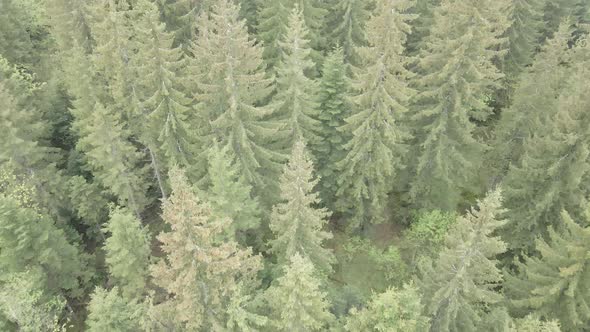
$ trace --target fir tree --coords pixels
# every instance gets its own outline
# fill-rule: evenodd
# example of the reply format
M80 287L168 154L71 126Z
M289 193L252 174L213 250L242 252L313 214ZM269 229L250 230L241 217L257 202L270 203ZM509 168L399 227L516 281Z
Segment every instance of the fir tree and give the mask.
M129 299L139 298L145 290L149 264L150 252L150 239L147 229L141 226L140 221L134 218L133 215L121 209L116 209L111 211L109 224L104 228L106 232L110 233L110 237L105 242L106 255L105 260L109 270L113 282L120 287L122 295Z
M284 266L284 272L283 276L279 277L276 284L267 290L266 296L271 313L271 325L274 331L287 331L291 332L316 331L326 330L328 325L335 319L329 311L329 304L326 299L326 294L322 291L320 282L315 277L314 265L307 259L297 254L290 257L290 263Z
M235 241L220 241L219 239L230 222L226 219L217 220L211 218L211 210L208 205L198 199L183 173L176 168L169 173L172 193L167 201L163 204L163 219L170 227L170 231L160 233L157 238L162 244L162 249L167 258L152 266L151 272L156 285L163 288L170 296L168 300L155 306L162 318L171 312L174 316L174 320L186 330L220 330L228 320L226 309L232 298L238 295L241 287L249 286L252 282L261 266L259 256L253 256L251 250L239 248Z
M329 37L329 44L333 47L342 47L344 58L347 63L355 64L359 64L360 60L355 52L356 48L367 45L367 40L365 32L365 25L369 18L371 1L362 0L333 0L329 2L330 8L330 12L327 17L328 23L326 29L326 33Z
M502 274L497 265L498 261L494 258L505 251L506 246L499 238L492 235L495 230L506 223L496 217L503 212L501 208L501 195L499 191L494 191L478 204L478 208L473 208L465 216L460 218L447 236L446 246L441 252L434 266L429 263L423 265L421 269L421 288L424 294L425 306L425 313L432 318L430 331L442 332L449 331L475 331L485 308L500 301L503 297L495 291L502 281Z
M418 159L411 191L411 195L415 204L425 208L451 211L455 209L464 191L474 192L474 176L480 164L484 147L474 136L475 125L470 119L485 120L492 110L485 100L503 77L494 64L505 53L499 50L505 41L503 37L508 27L508 19L502 16L506 11L506 2L485 0L472 1L444 0L434 11L434 21L419 60L418 70L421 75L416 84L420 91L414 106L417 134Z
M388 194L391 189L396 172L404 166L402 158L406 150L404 143L410 136L403 122L403 118L413 91L406 82L412 75L406 68L407 60L403 55L405 42L410 29L409 23L413 17L406 12L411 2L403 1L395 3L387 1L380 1L375 15L371 17L367 25L368 47L359 49L359 53L365 60L365 66L357 70L353 84L356 94L352 99L356 113L349 116L341 129L353 138L345 144L347 155L336 165L343 170L338 182L339 188L337 192L341 205L339 209L343 211L353 210L352 227L363 225L367 222L379 223L385 220L384 211Z
M355 332L367 331L386 332L415 332L427 330L428 324L428 319L421 315L423 308L418 290L413 284L406 284L400 290L393 287L388 289L383 293L374 295L366 308L360 310L352 309L345 325L346 331Z
M226 0L223 0L213 7L210 17L201 17L201 36L192 47L193 59L192 71L197 83L197 99L204 126L198 129L202 138L202 142L211 142L212 138L224 145L229 145L235 154L241 169L248 182L253 185L257 193L263 192L267 197L272 197L276 192L276 184L273 176L280 168L278 163L285 157L268 149L267 145L272 140L278 129L277 125L264 119L273 111L267 107L261 107L257 104L269 96L272 80L265 78L262 60L262 50L247 34L244 21L238 20L238 7Z
M288 151L294 142L303 140L312 146L316 145L322 140L318 135L320 123L317 119L318 113L317 91L318 87L316 82L305 75L314 68L314 64L310 57L311 50L308 46L309 42L307 38L308 32L303 19L302 13L296 4L289 18L288 30L279 44L282 50L282 59L277 68L277 88L278 92L273 99L275 110L273 114L275 118L283 123L280 135L284 143L280 145Z
M157 7L149 0L141 0L136 5L141 15L134 27L137 35L137 54L134 59L134 65L137 76L137 87L142 109L146 113L147 127L151 134L151 141L158 140L160 149L165 155L169 166L177 164L186 167L192 164L193 153L192 140L190 132L191 115L190 100L182 91L180 76L185 66L180 48L173 48L173 35L165 31L165 25L160 22Z
M97 286L92 295L88 308L88 317L86 323L89 332L94 332L111 331L115 332L136 331L141 331L141 320L144 309L136 300L131 300L119 295L119 291L117 287L110 290L106 290Z
M207 200L211 205L213 216L220 219L225 217L233 221L230 226L225 232L231 237L241 239L243 232L257 228L260 223L260 212L258 201L250 195L252 188L242 175L236 160L235 156L229 146L220 147L218 144L214 144L209 153L209 170L210 186L207 191Z
M536 132L525 138L523 146L523 155L519 163L511 167L504 181L506 203L511 221L503 231L502 236L509 244L511 249L517 252L521 250L528 251L532 248L536 237L544 234L547 226L556 224L561 210L565 209L572 212L581 211L586 203L589 192L586 178L590 175L590 166L587 161L590 155L590 129L587 109L590 105L588 82L588 69L584 62L579 62L574 68L574 72L558 101L554 116L547 118L545 122L536 128Z
M514 276L508 276L506 284L507 292L511 299L510 303L517 310L532 310L547 319L559 319L564 331L583 331L590 323L590 310L588 306L590 299L590 267L586 256L590 248L590 228L582 226L574 221L567 212L563 211L561 217L560 232L550 227L548 241L538 238L536 242L536 249L540 255L532 255L525 258L523 263L518 263L518 274ZM587 224L589 219L587 215L583 223Z
M336 164L346 156L346 151L343 146L350 138L345 131L340 129L345 123L344 119L349 115L351 105L347 98L350 88L350 82L346 75L346 69L342 49L338 48L326 57L323 67L319 91L320 112L318 117L321 122L321 135L323 139L320 145L316 146L316 157L318 165L317 169L320 176L320 183L323 203L332 208L338 187L337 184L340 169Z
M334 256L330 250L322 247L324 241L332 237L331 233L322 230L326 224L329 213L325 208L316 208L320 201L317 193L312 191L319 181L313 178L313 165L305 149L305 144L299 141L295 143L289 162L285 167L280 179L281 197L281 202L274 207L271 216L270 227L276 237L271 242L272 252L276 255L279 266L289 265L289 259L297 253L310 260L319 271L326 273L331 272L331 265L334 261Z

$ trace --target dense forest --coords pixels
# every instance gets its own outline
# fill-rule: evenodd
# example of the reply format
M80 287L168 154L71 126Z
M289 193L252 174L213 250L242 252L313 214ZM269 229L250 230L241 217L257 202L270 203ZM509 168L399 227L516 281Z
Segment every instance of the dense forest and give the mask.
M168 331L529 332L590 331L590 48L588 42L589 0L0 0L0 331Z

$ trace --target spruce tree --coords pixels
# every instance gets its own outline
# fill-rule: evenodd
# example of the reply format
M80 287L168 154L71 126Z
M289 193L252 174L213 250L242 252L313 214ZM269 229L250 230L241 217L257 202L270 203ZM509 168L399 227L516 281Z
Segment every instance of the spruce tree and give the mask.
M257 199L253 198L251 194L252 188L247 182L242 174L233 152L229 146L220 147L218 144L214 144L210 150L209 155L209 171L210 185L206 192L207 201L211 204L212 211L214 218L227 218L232 221L230 227L226 230L226 234L232 238L243 240L243 232L257 228L260 224L260 209Z
M344 145L350 138L345 131L340 129L345 123L345 119L349 114L352 105L347 98L350 88L350 81L347 77L342 48L338 48L326 57L323 67L318 96L320 104L318 118L321 122L321 134L323 138L322 143L315 147L318 173L320 177L320 184L323 203L332 208L338 187L337 183L340 170L337 163L347 155Z
M297 0L292 2L293 4L297 4L302 11L303 17L305 22L305 26L309 29L309 33L308 37L310 41L311 50L311 58L316 67L312 73L313 77L317 76L320 67L323 62L323 53L327 44L326 38L322 34L328 11L324 8L322 0Z
M367 45L367 40L365 30L365 25L370 16L370 8L371 2L364 0L330 0L329 5L330 11L327 16L327 24L325 32L329 39L328 42L332 48L338 47L342 47L344 58L347 63L355 64L359 64L361 60L355 52L356 48Z
M105 242L106 255L105 260L109 270L113 283L120 287L123 296L129 299L140 298L145 291L146 283L147 280L150 254L150 240L148 232L134 216L128 212L118 208L111 211L109 224L104 228L106 232L110 233L110 237Z
M584 331L590 322L590 310L588 306L590 299L590 266L587 259L587 254L590 249L590 228L582 225L587 225L590 219L587 214L585 220L576 223L567 212L563 211L561 215L561 223L558 231L550 226L548 239L537 238L536 243L536 250L539 255L526 256L523 263L517 263L518 271L516 275L507 277L506 287L511 306L517 311L534 312L547 319L559 319L564 331Z
M380 1L375 14L367 24L367 35L369 46L358 50L366 65L357 70L352 85L356 93L352 98L354 113L346 118L346 123L341 129L352 138L345 144L346 156L336 165L343 170L338 182L339 210L345 212L352 211L351 227L361 226L368 222L379 223L385 221L384 212L388 194L392 187L396 172L403 167L403 157L406 151L405 142L409 137L409 133L403 121L410 99L414 92L408 85L408 79L413 75L406 69L407 61L404 55L404 45L410 29L409 23L414 17L406 13L411 3L407 1L396 2Z
M259 106L259 102L267 98L270 92L272 81L265 77L261 48L248 35L244 21L238 19L238 7L227 0L216 3L208 17L201 17L201 36L192 47L192 73L196 83L197 99L203 127L194 130L200 134L203 143L209 144L214 139L224 145L229 145L235 154L243 174L258 194L264 193L265 197L272 197L277 192L274 176L280 169L279 163L285 157L267 148L279 126L266 120L272 109ZM207 152L205 146L202 153Z
M210 206L199 199L188 183L185 174L177 169L172 169L169 176L172 190L170 197L163 204L163 219L171 229L159 234L158 239L162 244L161 250L166 254L166 258L153 265L151 270L154 283L170 294L168 299L154 308L163 318L171 312L175 321L184 330L221 330L228 320L226 308L234 296L238 295L241 287L251 286L258 271L261 267L260 257L252 255L251 249L240 249L235 241L222 241L220 238L230 221L226 219L212 219Z
M287 23L289 19L289 15L291 8L290 2L285 0L261 0L258 12L257 39L263 44L264 50L262 54L266 64L268 72L274 73L276 65L280 62L282 56L279 44L281 37L285 35L288 30Z
M503 37L508 27L508 18L502 16L506 11L506 1L479 0L475 1L443 0L434 12L434 19L430 34L424 42L425 47L421 53L417 69L420 75L416 82L419 92L414 107L417 132L416 143L418 158L410 194L415 204L423 208L451 211L455 209L460 201L463 191L476 192L478 188L474 187L476 173L481 162L484 145L474 137L475 124L470 120L486 120L492 109L486 102L493 89L497 88L502 75L494 64L504 53L501 49L505 41Z
M319 271L328 274L331 270L331 265L335 260L331 250L322 247L324 241L331 238L332 234L323 230L327 222L327 218L330 214L326 208L316 208L320 202L318 193L312 192L319 181L313 178L313 165L303 143L299 140L294 146L289 162L285 167L280 179L281 197L281 202L274 206L271 216L270 227L275 236L271 243L271 251L276 255L279 266L288 265L291 257L297 253L310 260Z
M320 331L327 330L328 325L335 319L329 311L329 304L326 298L326 294L321 290L321 284L316 278L313 264L307 259L297 253L290 257L290 263L284 266L284 274L278 278L276 284L267 290L265 294L271 311L270 316L271 320L269 324L272 326L274 331L296 332L313 331Z
M321 138L318 134L321 125L318 120L317 83L305 75L314 68L314 64L310 57L309 41L307 38L308 32L303 19L302 12L296 4L289 17L287 32L279 43L282 51L282 58L277 67L277 92L272 101L274 109L273 114L274 118L282 123L280 135L283 141L280 147L289 151L295 141L303 140L312 147L320 143Z
M18 202L14 198L10 198L0 195L0 240L2 247L0 254L0 268L3 272L0 281L12 273L19 273L29 271L37 273L40 279L39 284L43 285L44 291L54 295L64 292L73 297L80 297L80 283L85 281L85 267L84 258L76 246L68 242L63 230L57 228L52 220L30 208L20 207Z
M115 332L141 331L141 321L144 309L135 299L128 299L123 296L119 295L119 291L117 287L110 290L106 290L98 286L92 294L90 302L88 305L88 317L86 323L89 332L95 332L111 331Z
M502 273L497 266L496 256L504 252L507 246L497 237L492 234L506 222L496 218L504 212L501 208L501 194L498 190L488 194L486 198L479 202L477 208L472 208L465 216L461 217L450 231L446 240L446 246L442 250L435 264L429 263L422 264L420 285L422 290L425 303L425 312L431 319L431 332L464 331L475 331L478 324L486 308L502 300L502 296L495 290L503 281Z
M509 42L509 47L508 52L503 62L504 72L509 80L513 82L524 69L532 64L541 36L542 22L542 11L545 0L517 0L512 2L511 15L511 26L507 31Z
M428 327L428 319L421 315L423 308L417 287L412 284L406 284L402 288L398 289L394 287L389 288L383 293L373 295L367 306L361 310L353 308L347 318L345 327L346 331L355 332L369 331L384 332L414 332L425 331Z
M587 161L590 155L590 121L587 110L590 106L588 70L584 62L578 62L574 67L574 71L558 100L554 116L549 117L529 136L524 139L523 148L523 155L520 162L511 167L504 181L506 203L505 207L509 209L509 217L511 221L503 231L503 237L513 251L531 251L535 238L545 234L546 227L557 224L561 210L565 209L573 213L583 210L589 194L587 179L590 174L590 166ZM579 218L576 213L573 218Z
M572 36L571 22L565 20L561 25L559 29L551 39L547 40L529 70L522 74L515 89L512 103L507 109L503 110L495 129L495 135L490 153L487 158L492 166L492 175L497 181L504 176L510 164L517 164L523 153L523 144L525 138L538 131L537 129L557 112L557 97L566 86L567 79L571 73L569 66L572 60L573 52L569 46Z
M416 0L415 5L412 9L413 14L417 15L417 18L413 21L411 34L408 37L408 41L407 45L409 54L416 55L426 46L425 44L426 40L430 33L434 22L434 11L441 4L441 0Z
M136 4L137 10L141 13L134 27L137 37L136 47L138 52L133 61L137 77L137 93L141 102L141 107L147 121L145 125L151 134L149 139L159 142L159 147L166 157L168 166L177 164L186 167L192 164L194 144L190 128L192 118L190 105L191 100L183 93L180 78L182 73L185 69L185 62L182 57L182 51L179 47L173 48L173 34L165 31L165 25L159 21L159 15L156 5L149 0L141 0Z

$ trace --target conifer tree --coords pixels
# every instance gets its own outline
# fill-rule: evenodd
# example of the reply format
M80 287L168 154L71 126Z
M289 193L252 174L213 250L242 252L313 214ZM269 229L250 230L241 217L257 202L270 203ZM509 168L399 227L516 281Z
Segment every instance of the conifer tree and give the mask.
M574 72L558 101L554 116L550 117L529 136L525 138L523 148L524 153L519 163L511 167L504 181L506 203L505 207L509 209L509 216L511 221L503 231L503 238L516 253L521 250L529 251L533 248L535 238L544 234L548 225L557 225L560 211L564 209L572 212L574 218L578 218L576 212L584 209L589 192L586 178L590 175L590 166L587 161L590 155L590 129L587 109L590 107L588 69L584 62L578 62L574 67Z
M546 1L544 11L544 20L545 22L543 34L547 38L551 37L553 33L557 30L561 22L562 21L567 18L571 18L573 25L578 26L581 24L588 23L588 19L590 18L590 5L587 1L581 0L555 0L553 1Z
M434 21L429 35L424 42L425 47L421 53L417 69L420 75L417 84L419 91L414 107L417 130L416 142L419 156L415 170L416 174L411 189L411 195L414 203L424 208L451 211L455 209L464 191L474 192L478 189L473 187L475 173L479 167L485 147L472 135L476 125L470 119L485 120L492 110L485 100L503 77L494 64L504 53L501 49L505 41L503 37L509 25L506 14L507 1L480 0L476 1L443 0L434 12Z
M525 257L524 262L518 264L518 275L507 277L506 286L511 305L517 310L533 311L547 319L559 319L564 331L583 331L590 322L590 310L588 306L590 299L590 266L587 259L587 254L590 249L590 228L581 224L587 225L589 219L587 214L584 221L576 223L567 212L563 211L561 217L560 231L550 227L548 239L537 238L536 249L540 255L532 255Z
M504 212L501 208L501 194L498 190L488 194L486 198L478 203L478 208L472 208L465 216L460 218L447 236L446 246L441 252L435 264L427 263L421 267L421 287L425 304L425 312L431 319L431 326L430 331L442 332L455 331L475 331L485 308L500 301L502 297L495 289L501 284L503 277L497 266L496 256L504 252L506 247L504 243L497 237L493 236L494 231L506 223L496 218Z
M417 18L413 21L411 34L408 37L407 47L410 54L415 55L420 52L421 49L425 48L425 42L430 33L434 22L434 10L441 4L441 0L416 0L415 5L412 9L413 14L417 15Z
M220 147L218 144L214 144L210 150L209 155L209 170L210 186L207 191L207 200L211 205L213 216L216 218L227 218L232 221L230 226L225 232L232 238L240 238L242 233L245 231L257 228L260 223L260 211L257 199L253 198L251 194L252 187L250 186L242 175L236 160L235 156L229 146Z
M113 332L136 331L141 331L141 320L144 309L135 299L127 299L123 296L119 295L119 291L117 287L110 290L106 290L98 286L92 294L88 309L89 313L86 323L89 332L94 332L113 331Z
M509 42L509 48L503 64L504 72L509 80L513 81L524 71L526 67L532 64L537 47L541 37L541 32L543 23L542 19L544 0L518 0L512 2L511 15L511 26L507 31Z
M316 278L313 264L308 259L303 257L297 253L290 257L290 263L284 266L284 274L278 278L276 284L267 290L266 296L271 313L270 317L271 319L270 324L274 331L283 331L287 332L320 331L327 330L327 326L335 319L329 311L329 304L326 298L326 294L321 290L321 284Z
M317 135L321 125L318 120L317 83L305 75L315 68L310 56L309 40L307 38L308 32L303 19L302 12L296 4L289 17L288 29L279 45L282 51L282 58L277 67L277 93L273 98L274 109L273 114L277 121L283 122L280 134L281 138L284 142L280 147L290 150L293 143L302 140L311 146L317 145L322 139Z
M404 166L402 158L406 150L405 142L409 137L409 133L403 121L410 98L414 91L408 87L407 81L412 75L406 68L407 60L404 55L404 45L410 29L409 23L413 17L406 12L411 3L407 1L396 2L380 1L375 14L367 24L367 35L369 46L358 50L366 65L358 69L352 84L356 93L352 99L355 113L346 118L346 124L341 128L352 138L345 145L347 155L336 165L342 169L337 194L341 200L339 209L345 212L353 210L352 228L370 222L379 223L385 220L384 211L388 194L391 189L396 172Z
M169 313L173 313L175 322L185 330L221 330L228 320L226 309L233 297L238 295L241 287L251 286L257 272L261 268L260 257L252 255L251 249L240 249L235 241L221 241L220 238L230 221L226 219L212 219L211 210L208 205L200 200L189 185L183 172L173 168L170 173L170 180L172 192L169 198L163 205L163 219L170 226L170 230L159 234L158 239L162 244L162 249L167 258L152 266L151 272L156 285L163 288L170 295L168 300L155 306L156 311L165 316Z
M421 315L423 308L417 287L412 284L406 284L402 288L398 289L394 287L389 288L383 293L374 295L368 305L360 311L355 308L352 309L345 325L346 331L355 332L367 331L386 332L414 332L425 331L428 326L428 319Z
M272 80L265 77L262 59L262 50L247 33L244 21L238 19L238 7L226 0L217 3L207 17L201 17L201 36L192 47L192 69L194 80L197 84L196 88L203 128L196 128L205 144L214 140L231 147L248 182L253 185L257 193L263 192L267 197L272 197L277 192L274 176L280 169L279 163L285 157L267 149L279 126L264 119L273 111L269 107L259 107L259 103L269 96Z
M112 193L118 197L121 205L129 207L139 219L140 214L147 202L146 192L148 184L145 179L145 170L140 163L142 155L129 141L129 133L121 123L120 114L116 113L99 103L96 103L95 108L88 125L89 134L81 138L79 142L89 159L89 164L95 177Z
M287 24L291 7L289 1L283 0L261 0L258 12L257 39L262 42L264 49L262 55L266 63L267 71L274 73L275 68L280 61L282 56L279 44L281 37L285 35L288 30Z
M569 46L572 36L571 22L565 20L561 25L559 29L551 39L547 40L530 69L521 75L514 93L512 104L501 113L501 117L495 129L495 136L492 146L493 150L487 158L492 166L495 178L501 178L506 173L509 165L517 163L523 154L523 144L525 138L538 131L539 126L547 121L557 112L557 97L566 86L567 79L571 73L569 66L572 60L573 52Z
M55 226L52 220L40 214L33 209L20 207L15 199L0 195L0 240L2 247L0 254L0 268L3 272L0 281L12 273L31 271L38 274L40 278L39 282L49 294L57 295L66 292L73 297L80 297L80 283L85 281L85 266L82 255L76 246L69 243L63 231Z
M310 41L311 50L311 58L313 62L317 66L312 73L313 77L317 76L320 67L323 62L323 53L327 44L326 38L322 35L328 11L324 8L322 0L297 0L292 2L301 8L306 27L309 29L308 37Z
M112 280L121 290L122 295L129 299L139 298L145 290L148 272L150 253L150 240L148 232L133 215L128 212L118 208L111 211L109 224L104 228L106 232L110 233L110 237L105 241L106 256L105 260Z
M177 164L186 167L192 164L193 142L190 132L191 115L190 100L181 89L180 75L185 68L185 63L182 57L182 51L179 47L173 48L173 34L165 31L165 25L159 21L159 15L156 5L149 0L141 0L135 5L141 14L134 26L137 37L136 47L137 51L134 64L137 75L137 92L144 110L151 141L158 141L160 149L165 155L169 166Z
M342 47L344 58L347 63L359 64L360 60L355 53L357 47L365 46L367 42L365 31L365 25L369 18L370 14L369 6L372 2L364 0L331 0L329 4L330 11L327 17L327 22L326 33L329 37L329 44L333 47Z
M315 207L320 203L318 193L312 192L319 181L313 178L313 165L303 143L300 141L295 143L290 159L284 170L280 179L281 197L281 202L274 207L271 216L270 227L276 237L271 242L271 251L276 255L279 266L288 265L291 257L297 253L310 260L319 271L325 273L331 272L331 265L335 260L331 250L322 247L324 241L332 237L331 233L324 231L322 227L326 225L329 214L328 209Z
M323 203L332 208L338 187L337 184L340 170L337 163L346 156L344 145L350 138L345 131L340 129L345 123L345 119L349 114L351 105L347 98L350 88L350 82L346 74L346 69L344 61L344 57L342 49L338 48L326 57L323 67L319 90L318 100L320 103L320 112L318 118L321 122L321 135L323 138L322 143L314 148L317 150L316 157L318 166L317 169L320 176L320 184Z

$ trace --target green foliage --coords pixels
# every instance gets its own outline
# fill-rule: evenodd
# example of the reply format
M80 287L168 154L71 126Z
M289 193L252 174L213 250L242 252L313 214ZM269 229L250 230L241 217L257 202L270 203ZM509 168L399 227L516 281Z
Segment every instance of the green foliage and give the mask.
M65 324L60 324L60 319L66 303L64 297L57 295L49 295L44 288L44 278L35 270L29 270L25 272L3 275L2 285L0 287L0 310L5 318L17 326L17 331L30 332L56 332L65 331Z
M189 185L183 172L177 169L172 169L169 176L173 194L163 204L163 219L171 229L158 234L158 240L162 243L161 249L167 256L150 267L154 283L167 292L167 300L155 306L156 320L171 320L183 330L218 330L228 322L228 313L226 309L234 296L239 296L242 287L251 287L261 266L260 257L252 255L251 249L241 249L235 241L218 241L231 221L226 219L213 219L210 207L196 196L194 191Z
M110 221L104 230L111 235L105 242L106 255L105 260L108 267L113 282L120 287L122 295L129 299L139 298L145 292L150 255L150 239L147 228L142 227L141 223L128 212L118 208L116 208L110 212Z
M353 229L368 222L379 223L386 221L384 213L387 198L397 171L404 167L403 158L407 148L403 145L409 137L409 133L403 122L404 115L407 111L409 100L414 91L408 87L407 81L412 75L406 68L407 60L404 56L404 47L410 28L409 23L414 17L406 13L411 4L407 1L396 2L380 1L376 13L367 24L367 35L369 46L358 50L363 59L364 66L355 71L355 78L351 84L356 92L352 98L354 113L347 118L342 130L352 137L344 146L347 151L346 157L337 164L342 170L338 183L339 209L343 212L351 212L353 217L349 226Z
M270 227L275 237L270 243L272 252L276 255L279 266L288 265L292 256L298 254L310 260L319 271L327 274L331 272L331 265L335 260L331 251L323 247L324 242L328 239L332 238L332 234L323 230L327 222L327 218L330 214L326 208L316 208L320 202L318 193L313 191L319 181L313 178L313 165L303 143L299 141L294 144L289 162L285 167L280 179L281 195L281 202L274 206L270 221Z
M413 264L419 256L427 256L433 258L439 253L450 230L456 222L457 218L455 214L438 210L427 212L422 212L417 214L416 219L404 233L404 247L408 250Z
M378 271L381 271L384 275L388 283L400 285L408 278L407 268L401 257L400 253L396 247L392 245L384 250L377 247L367 240L355 237L348 240L344 245L344 250L347 262L350 262L354 257L359 256L363 257L368 262L366 263Z
M590 105L588 82L588 70L582 61L574 67L574 71L557 102L553 115L537 127L537 132L525 138L523 145L524 154L520 162L511 167L504 181L507 201L506 207L510 210L511 223L503 231L502 235L510 245L511 249L528 251L532 249L535 238L544 234L548 225L559 225L559 213L564 209L571 211L575 218L579 216L578 212L585 208L589 192L587 183L583 180L590 174L590 167L586 161L590 153L590 143L587 138L590 131L587 109Z
M281 37L285 35L287 31L287 23L289 19L289 15L291 8L290 1L284 0L260 0L260 4L258 12L257 39L262 42L264 49L262 55L267 66L268 71L273 72L280 61L282 56L281 49L279 45Z
M248 184L246 180L242 175L236 160L235 156L229 146L220 147L218 144L214 144L209 153L209 170L210 186L207 191L206 197L211 206L214 218L227 218L232 221L230 226L225 232L232 238L236 238L240 239L245 231L258 228L260 224L260 210L257 199L251 196L252 187Z
M130 300L120 295L117 287L107 290L97 287L92 294L88 309L89 313L86 323L89 332L100 332L105 331L122 332L141 331L141 318L144 313L145 308L135 300Z
M425 303L425 312L431 319L431 326L430 331L475 331L486 307L491 306L501 301L503 297L495 290L503 281L502 273L497 266L496 256L505 251L506 245L497 237L492 234L506 222L496 218L504 212L501 208L501 194L499 190L489 193L485 199L479 202L478 208L473 208L464 216L459 219L447 236L446 243L434 265L428 261L420 267L421 277L420 283Z
M264 193L264 203L271 202L277 190L273 175L280 170L279 162L283 160L284 156L267 149L279 127L265 119L272 111L269 107L260 107L258 103L268 97L271 91L272 79L265 78L264 67L262 61L262 49L248 35L244 21L238 19L238 7L226 0L218 2L210 13L202 16L199 26L202 36L192 46L191 51L194 57L191 61L191 72L197 82L195 91L203 127L194 129L200 135L205 147L215 140L232 148L245 177L258 193Z
M317 118L319 112L317 98L317 82L305 76L314 68L314 64L310 57L311 51L307 37L308 33L303 17L303 13L296 4L289 17L288 24L288 30L279 43L281 49L282 57L276 68L277 74L277 88L278 92L273 98L272 103L274 107L273 116L282 124L280 132L275 137L285 142L280 146L289 151L294 142L301 140L313 147L321 142L321 138L318 134L320 127L320 123Z
M321 289L321 283L315 276L315 270L311 261L296 253L290 257L290 262L283 267L284 274L278 278L276 284L266 291L266 296L271 313L270 316L271 320L270 323L274 331L281 331L290 332L319 331L326 330L328 325L335 319L329 311L329 304L326 299L326 295Z
M344 62L343 52L341 48L337 48L327 56L323 65L322 76L320 80L318 98L320 105L318 118L321 122L321 134L322 140L319 145L313 146L317 163L317 171L320 177L320 188L323 203L332 208L338 187L337 183L339 176L339 168L336 164L347 155L343 145L350 139L346 133L340 129L345 123L345 119L349 114L351 105L347 98L350 88L350 82L346 75L346 68Z
M355 52L357 47L366 46L367 42L367 38L365 32L365 25L370 16L370 8L372 1L362 0L332 0L328 2L330 6L330 10L327 16L326 34L329 38L328 42L331 48L342 47L343 56L347 63L358 64L361 59Z
M526 256L523 263L517 263L518 274L507 278L507 292L511 299L510 304L519 311L525 310L534 312L547 319L559 319L564 331L583 331L590 321L590 311L587 304L590 300L590 267L587 260L590 241L590 228L582 226L574 221L567 212L563 211L561 217L560 231L556 231L553 227L549 228L548 241L540 238L536 242L536 249L540 256ZM587 225L590 217L586 216L583 222Z
M365 331L394 332L411 332L426 331L428 327L428 319L420 314L423 308L417 288L412 284L406 284L402 288L398 289L394 287L390 288L383 293L374 295L367 307L360 310L352 309L349 317L347 318L346 331L357 332Z
M414 106L417 143L415 153L420 154L415 169L416 174L411 190L412 201L419 207L453 212L461 200L462 191L476 191L474 178L481 162L484 145L474 137L475 124L471 120L485 120L492 110L485 100L494 88L498 88L502 75L493 63L503 56L504 35L509 26L507 18L503 15L508 5L508 1L484 0L466 2L459 0L445 0L434 11L434 19L429 36L425 40L417 67L419 77L416 82L419 93Z

